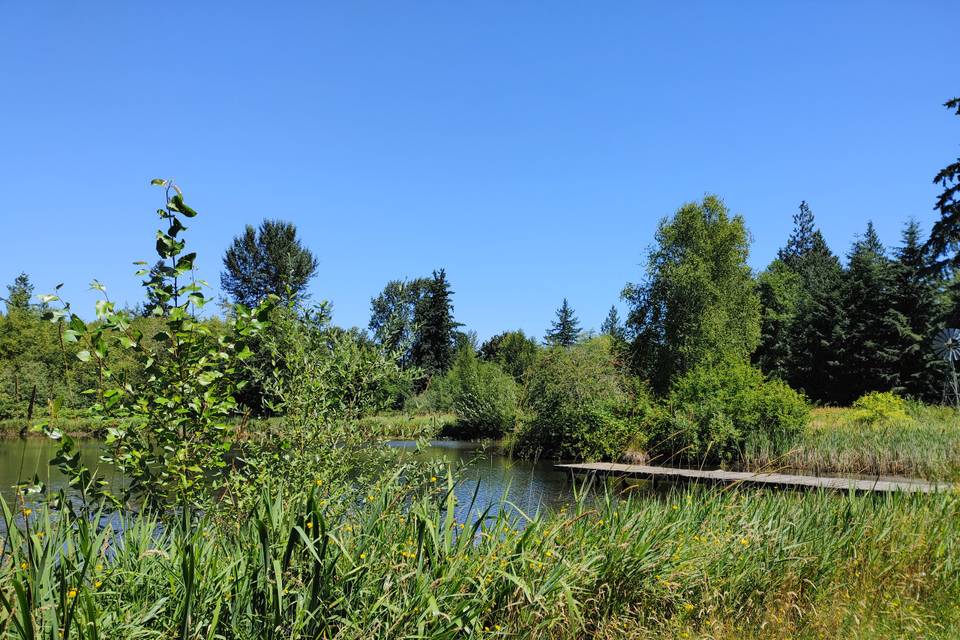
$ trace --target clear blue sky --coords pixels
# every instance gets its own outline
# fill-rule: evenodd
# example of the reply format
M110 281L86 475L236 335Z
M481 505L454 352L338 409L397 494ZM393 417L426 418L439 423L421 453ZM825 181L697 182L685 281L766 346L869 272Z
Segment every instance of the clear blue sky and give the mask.
M903 221L914 215L927 229L934 218L932 175L959 155L960 121L940 105L960 92L955 2L744 2L679 3L359 2L330 3L75 3L6 2L0 10L0 186L3 196L0 283L27 270L42 293L60 281L77 310L92 316L91 278L103 280L118 302L141 300L131 261L152 258L159 190L146 186L151 177L175 177L200 215L189 232L202 274L217 290L221 253L245 224L273 216L293 221L321 263L311 294L333 301L337 324L366 326L370 298L391 278L421 276L442 265L455 286L455 316L484 338L502 329L522 328L540 337L566 295L586 327L597 327L627 281L637 281L657 221L688 201L714 191L746 219L754 238L750 263L759 270L770 261L787 235L799 200L808 200L833 249L842 254L871 218L887 245L896 244Z

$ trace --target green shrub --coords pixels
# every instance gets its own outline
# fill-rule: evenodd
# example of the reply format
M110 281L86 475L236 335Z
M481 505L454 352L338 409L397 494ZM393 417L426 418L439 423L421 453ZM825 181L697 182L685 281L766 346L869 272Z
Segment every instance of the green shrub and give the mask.
M516 422L519 392L517 383L496 364L479 360L471 347L460 349L450 370L442 376L434 376L424 393L408 402L406 406L408 411L425 412L454 412L457 417L456 425L444 428L444 435L467 438L488 437L499 437L512 430Z
M633 417L634 407L629 381L621 372L615 358L610 336L602 336L569 348L556 347L541 352L528 373L524 407L528 412L514 443L516 453L525 456L543 454L558 458L593 459L610 459L619 456L636 431Z
M855 420L865 425L874 426L885 424L903 424L911 421L908 411L908 404L906 400L890 392L870 392L860 397L853 403L854 415Z
M732 363L716 366L703 366L694 369L677 380L665 404L656 411L649 420L651 455L661 461L711 463L726 461L743 461L749 452L762 451L771 456L785 452L798 441L808 420L809 408L803 396L779 380L766 380L758 369L744 363Z

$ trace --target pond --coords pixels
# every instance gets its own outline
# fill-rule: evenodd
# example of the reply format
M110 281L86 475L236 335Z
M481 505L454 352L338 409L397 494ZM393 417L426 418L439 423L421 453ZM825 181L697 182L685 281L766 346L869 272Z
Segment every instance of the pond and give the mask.
M474 442L437 440L414 455L422 459L449 463L453 468L462 470L462 479L455 491L460 509L465 512L476 490L477 496L474 512L505 498L509 501L510 508L531 516L538 511L569 503L573 497L568 474L555 470L551 461L514 460L500 453L495 445ZM35 475L49 492L55 492L65 486L66 478L48 463L55 453L58 444L46 438L0 439L0 493L10 506L16 495L16 483L33 481ZM103 444L99 440L75 440L83 460L91 469L103 465L98 460ZM414 450L417 442L397 440L388 442L391 446ZM107 472L104 476L110 479L114 490L119 488L120 478ZM467 514L458 512L458 518ZM4 525L0 521L0 532Z

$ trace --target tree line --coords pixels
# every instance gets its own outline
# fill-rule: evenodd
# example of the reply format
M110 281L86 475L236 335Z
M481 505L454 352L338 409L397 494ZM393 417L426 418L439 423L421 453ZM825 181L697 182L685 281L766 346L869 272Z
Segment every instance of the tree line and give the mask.
M853 241L843 260L829 248L806 201L793 216L793 229L774 261L757 275L748 267L749 235L742 216L733 215L717 195L686 204L659 224L643 278L625 286L621 296L629 311L623 321L613 304L599 332L610 336L622 367L664 395L681 376L702 365L745 361L823 404L846 404L869 391L890 391L924 401L939 400L945 365L931 350L931 339L939 328L960 324L960 216L960 159L937 174L934 182L944 189L935 206L941 215L926 239L916 221L905 222L899 243L889 250L880 240L872 223ZM390 281L371 301L371 316L367 329L336 330L361 348L387 354L408 381L396 386L395 407L452 369L459 352L467 349L520 382L540 349L569 348L595 335L582 329L571 303L565 298L541 341L516 330L502 332L481 343L455 319L452 284L443 267L427 277ZM301 242L292 222L265 219L258 227L248 225L222 255L221 287L232 303L251 309L272 296L292 317L310 317L313 329L334 330L324 303L311 307L307 288L317 269L317 259ZM6 314L0 315L0 414L9 414L39 393L41 401L59 400L67 404L84 404L79 391L86 383L68 379L86 375L72 369L56 331L39 320L44 305L32 302L33 286L23 273L7 288ZM161 261L142 273L150 283L168 280L174 284L153 287L137 314L147 323L169 310L177 289L176 279L192 270L192 253L173 265ZM249 393L256 395L264 382L252 379ZM945 103L960 116L960 98ZM258 375L265 378L279 351ZM265 403L250 400L260 411Z

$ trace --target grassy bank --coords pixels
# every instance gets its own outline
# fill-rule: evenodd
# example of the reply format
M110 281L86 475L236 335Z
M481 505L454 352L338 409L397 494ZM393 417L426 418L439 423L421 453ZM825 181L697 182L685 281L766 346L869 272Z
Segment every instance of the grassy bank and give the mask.
M457 423L457 417L451 413L412 414L398 412L396 413L386 413L369 416L362 418L357 421L358 428L368 432L371 437L403 439L433 438L438 437Z
M750 468L797 468L823 473L845 473L875 475L900 475L935 480L960 480L960 416L952 409L934 406L911 405L906 419L865 422L854 409L828 408L815 409L801 442L784 456L774 457L756 451L749 460Z
M43 433L32 428L42 419L46 419L49 428L56 429L73 437L101 437L109 427L119 425L121 421L114 419L93 418L87 415L78 414L62 417L50 418L36 418L29 421L25 418L15 418L0 420L0 438L18 437L22 435L27 437L32 436L46 437Z
M15 528L4 545L6 555L0 566L0 634L24 638L31 627L39 638L66 627L68 637L310 638L487 637L560 638L812 638L957 637L960 627L960 496L865 496L688 490L657 499L643 496L576 507L525 523L518 531L500 515L484 521L456 522L449 480L426 477L409 468L357 503L314 484L290 500L265 493L246 519L203 520L188 531L174 525L159 530L152 520L127 521L122 538L108 528L97 533L85 522L52 521L44 512L29 513L26 534Z

